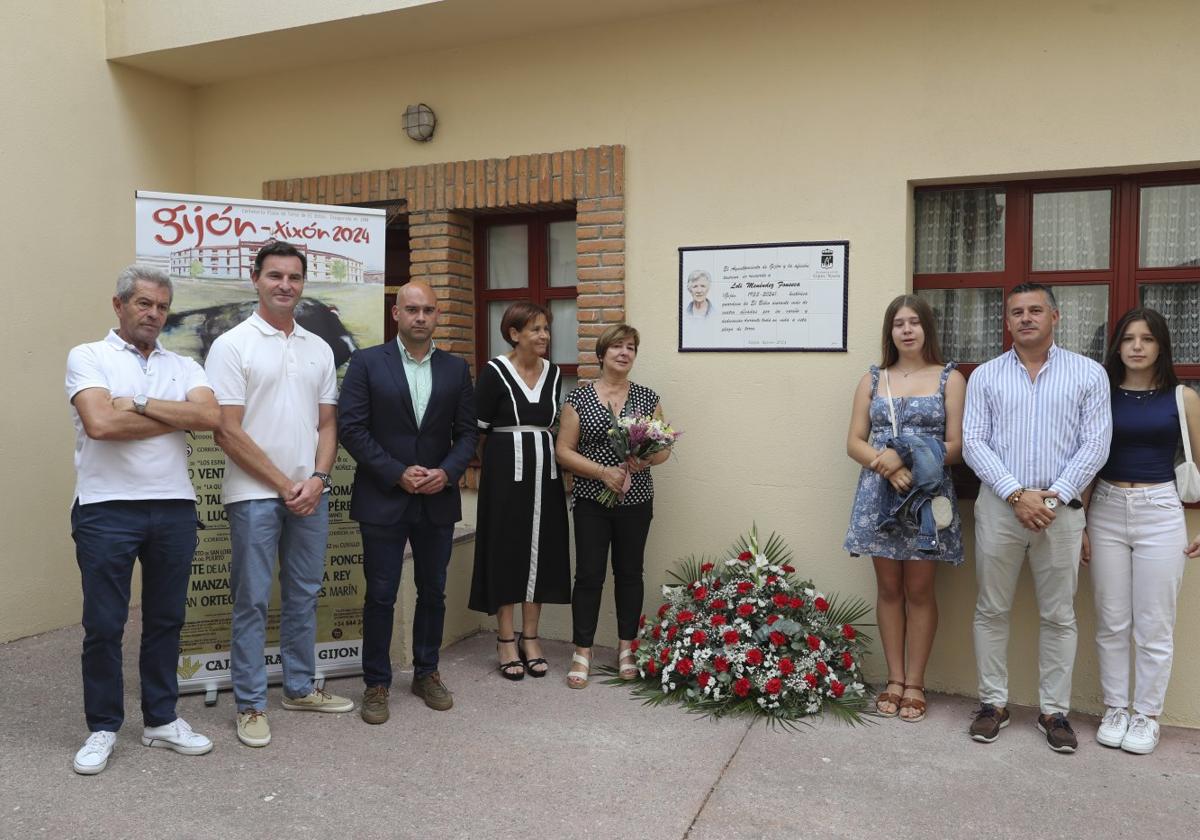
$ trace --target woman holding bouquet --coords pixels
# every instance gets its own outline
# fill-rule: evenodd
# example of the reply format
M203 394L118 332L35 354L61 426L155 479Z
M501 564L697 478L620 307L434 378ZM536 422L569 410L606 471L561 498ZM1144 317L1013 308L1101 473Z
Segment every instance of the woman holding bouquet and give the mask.
M631 645L636 636L643 600L643 555L652 516L653 484L649 468L666 460L670 452L665 449L645 460L633 457L621 463L610 447L608 432L612 425L612 417L661 416L662 406L655 391L630 381L629 374L636 359L640 337L637 330L623 323L608 328L599 338L595 349L602 370L599 380L576 388L564 404L556 451L559 462L576 476L573 489L576 556L576 571L572 602L574 657L566 682L574 689L588 685L591 651L598 620L602 592L611 545L619 642L618 669L623 680L638 676ZM607 491L619 498L611 508L601 502Z
M1189 544L1183 507L1175 484L1175 456L1183 441L1176 390L1179 385L1173 366L1171 340L1166 319L1152 308L1135 308L1125 313L1115 327L1104 364L1110 378L1113 436L1108 459L1084 500L1088 512L1082 561L1090 564L1095 603L1100 681L1106 710L1096 736L1100 744L1140 755L1153 752L1161 738L1158 717L1162 711L1173 662L1173 633L1179 592L1188 557L1200 557L1200 534ZM1182 390L1183 417L1193 455L1200 450L1200 397L1190 387ZM1135 678L1131 693L1130 669L1131 647Z
M877 579L877 621L888 672L886 689L876 697L878 713L912 722L925 718L924 676L938 621L933 579L939 563L962 564L963 550L955 493L948 466L961 460L965 380L941 355L932 308L918 296L904 295L893 300L885 312L882 329L882 361L862 377L855 392L847 441L847 454L862 466L844 547L852 556L871 555ZM936 547L931 551L911 525L884 531L877 526L891 493L907 494L913 486L913 472L887 443L897 433L904 440L919 436L944 441L943 480L936 494L949 498L952 514L949 526L936 532Z
M548 666L539 646L538 627L542 603L567 603L570 599L568 522L563 481L555 459L552 427L557 417L561 391L561 370L544 358L549 347L551 314L546 307L522 300L508 307L501 320L501 333L513 350L489 361L481 371L476 388L477 421L483 441L481 479L478 498L475 561L469 608L497 616L499 671L508 680L545 676ZM514 604L522 603L522 632L519 641L514 634Z

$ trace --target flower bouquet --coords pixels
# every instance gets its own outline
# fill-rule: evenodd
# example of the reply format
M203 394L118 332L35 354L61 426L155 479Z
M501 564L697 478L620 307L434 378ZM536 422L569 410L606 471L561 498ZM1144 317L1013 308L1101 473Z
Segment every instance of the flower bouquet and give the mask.
M761 548L754 528L720 560L687 558L671 575L678 583L663 587L664 600L652 622L644 617L633 647L639 674L633 692L650 705L675 700L691 711L714 717L744 715L761 717L771 724L795 727L804 717L830 713L852 724L861 723L868 699L860 664L870 638L854 625L869 613L869 606L859 598L840 602L836 596L821 594L811 582L797 580L784 540L773 534ZM613 684L630 685L614 678Z
M682 434L659 417L638 415L627 417L619 417L609 408L611 425L608 431L608 444L622 466L630 458L646 459L657 453L671 448ZM615 507L628 491L631 485L631 477L626 469L624 484L620 494L606 487L597 500L609 508Z

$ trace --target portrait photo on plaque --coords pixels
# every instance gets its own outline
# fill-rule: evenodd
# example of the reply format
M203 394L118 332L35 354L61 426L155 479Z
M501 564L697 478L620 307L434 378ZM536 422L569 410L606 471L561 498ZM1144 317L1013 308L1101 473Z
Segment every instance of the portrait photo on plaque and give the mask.
M712 246L679 247L679 351L756 351L845 352L847 348L848 240Z

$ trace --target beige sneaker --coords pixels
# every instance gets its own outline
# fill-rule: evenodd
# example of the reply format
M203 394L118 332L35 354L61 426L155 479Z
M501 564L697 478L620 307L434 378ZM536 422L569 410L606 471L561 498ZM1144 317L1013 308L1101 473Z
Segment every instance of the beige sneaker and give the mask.
M367 687L364 692L360 711L362 719L369 724L384 724L389 718L389 708L388 703L389 691L388 687L381 685Z
M282 708L290 710L299 710L334 713L350 712L354 710L355 706L352 700L329 693L321 689L314 687L307 696L296 698L290 698L285 695L282 700Z
M237 737L244 744L251 747L264 747L270 743L271 735L265 712L257 710L249 710L245 712L240 712L237 717Z

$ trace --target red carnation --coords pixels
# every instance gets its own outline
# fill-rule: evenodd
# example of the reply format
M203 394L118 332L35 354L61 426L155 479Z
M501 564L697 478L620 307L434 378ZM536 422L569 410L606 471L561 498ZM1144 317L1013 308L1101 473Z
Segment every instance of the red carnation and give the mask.
M845 687L842 683L837 680L833 680L830 686L830 690L834 697L842 697L844 693Z
M775 575L768 575L766 579L766 585L773 585L779 581L779 577Z
M780 678L770 678L765 685L765 692L770 695L776 695L780 693L782 689L782 682Z
M663 664L667 663L670 657L670 652L668 648L663 648L660 653L659 659Z
M742 581L737 584L737 593L743 595L749 593L753 588L753 584L748 581Z
M646 672L650 675L655 675L658 669L655 661L652 659L646 663Z
M652 635L653 639L658 640L661 638L661 625L656 625L652 630Z
M763 654L761 650L757 648L752 648L747 651L745 659L747 664L754 666L760 665L763 661Z
M848 651L842 653L842 665L845 670L851 670L855 664L852 655Z
M781 567L784 572L789 574L794 572L797 570L792 566L786 564Z
M639 629L645 626L646 622L646 615L642 614L639 619Z
M776 606L783 607L787 606L790 598L784 593L778 593L773 596L773 602Z
M708 606L713 610L723 610L727 608L727 602L723 599L718 598L711 601Z
M739 633L735 630L726 630L723 635L723 642L727 645L732 645L737 643L740 638Z
M808 684L810 688L816 688L818 684L818 680L817 675L810 673L804 675L804 681ZM653 665L653 661L649 664Z
M777 614L772 614L766 619L766 623L769 627L779 620L780 620L780 616Z
M711 674L708 672L702 672L697 675L697 680L701 688L707 687L711 679Z
M799 597L792 597L789 601L789 607L792 609L801 609L804 605L804 600Z
M667 603L663 603L658 609L657 614L660 619L664 617L669 610L671 606Z
M681 658L676 664L676 672L682 676L687 676L692 673L694 664L690 658Z
M729 671L729 660L724 656L719 655L714 657L713 664L716 671L721 673Z
M749 693L751 686L750 679L743 677L736 680L733 684L733 690L736 695L743 698L747 696Z
M829 671L828 667L826 663L822 661L817 663L815 667L818 673L822 676L827 676Z
M842 626L842 635L848 640L853 640L857 636L855 629L849 624L847 624Z
M786 676L791 674L794 672L795 668L793 661L789 658L784 658L780 659L778 666L781 673Z
M714 564L710 562L706 562L701 565L701 572L706 573L714 569Z
M809 649L815 651L819 649L821 645L821 640L814 635L810 634L805 638Z
M697 601L704 601L708 596L708 591L706 587L700 586L694 591L693 596Z
M782 633L778 631L772 631L769 636L770 643L776 647L781 647L787 644L787 637Z
M814 601L814 606L817 610L821 612L825 612L828 610L829 606L828 602L823 597L817 597Z
M724 615L720 614L716 614L711 617L710 622L714 628L722 626L726 623L726 619Z
M749 551L744 551L739 554L737 559L741 561L746 562L752 560L754 555Z
M688 610L681 610L677 616L677 621L682 624L689 622L694 618L694 613Z
M707 638L707 634L704 630L696 629L691 636L691 643L694 645L700 645L706 642Z
M752 603L747 602L739 605L737 609L737 614L742 617L748 617L753 614L755 607Z
M630 645L630 651L635 652L640 648L640 640L634 638Z
M673 641L678 633L678 626L673 625L668 628L667 633L667 641Z

